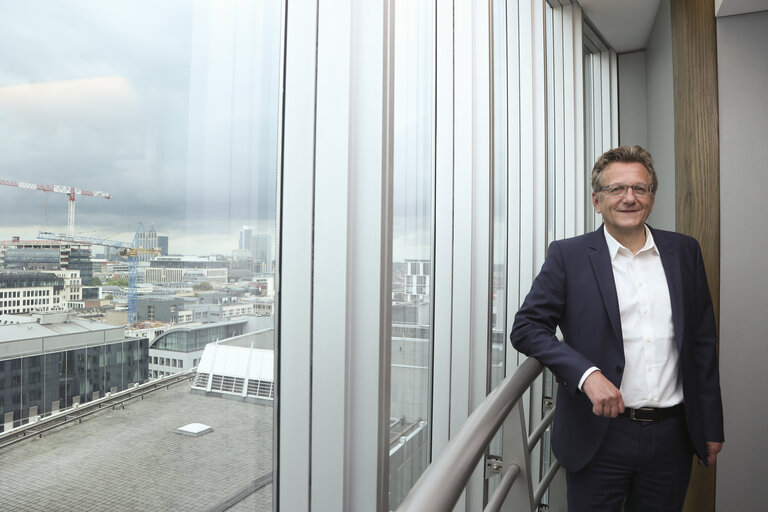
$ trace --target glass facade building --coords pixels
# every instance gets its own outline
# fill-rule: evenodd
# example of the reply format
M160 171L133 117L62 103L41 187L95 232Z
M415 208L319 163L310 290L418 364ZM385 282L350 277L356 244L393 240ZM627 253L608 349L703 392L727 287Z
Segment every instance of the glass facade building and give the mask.
M84 403L115 388L119 391L126 389L133 383L141 383L147 379L148 361L148 339L139 338L41 354L0 360L0 416L13 412L15 422L28 417L30 407L37 407L38 414L50 412L56 405L62 409L73 405L73 399L79 397L80 403Z

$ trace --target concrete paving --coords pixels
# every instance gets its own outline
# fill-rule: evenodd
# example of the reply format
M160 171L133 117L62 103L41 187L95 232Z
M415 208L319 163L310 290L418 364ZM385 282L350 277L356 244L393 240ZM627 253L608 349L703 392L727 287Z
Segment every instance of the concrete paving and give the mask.
M148 394L144 399L131 401L124 410L106 411L90 416L81 423L62 427L39 438L27 440L0 451L0 511L201 511L220 510L221 505L256 480L272 472L273 407L190 393L188 381ZM267 485L228 509L235 511L272 511L272 485ZM202 423L213 427L213 432L197 437L178 434L174 430L190 423Z

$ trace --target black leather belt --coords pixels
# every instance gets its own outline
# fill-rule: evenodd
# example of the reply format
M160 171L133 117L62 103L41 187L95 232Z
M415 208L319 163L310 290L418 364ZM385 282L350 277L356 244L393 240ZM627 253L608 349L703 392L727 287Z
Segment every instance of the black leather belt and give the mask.
M679 415L683 412L683 404L679 404L675 406L667 408L658 408L644 407L635 409L627 407L624 412L619 415L625 417L626 417L634 421L651 422L675 417Z

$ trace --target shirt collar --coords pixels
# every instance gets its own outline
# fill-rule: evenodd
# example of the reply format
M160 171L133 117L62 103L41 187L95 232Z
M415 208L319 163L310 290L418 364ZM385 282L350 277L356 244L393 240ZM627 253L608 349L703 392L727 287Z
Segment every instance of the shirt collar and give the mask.
M620 249L624 249L630 255L631 251L618 242L608 231L607 229L603 228L603 229L611 260L614 260ZM647 225L645 225L646 243L637 254L650 250L651 250L658 255L659 253L658 249L656 246L651 232Z

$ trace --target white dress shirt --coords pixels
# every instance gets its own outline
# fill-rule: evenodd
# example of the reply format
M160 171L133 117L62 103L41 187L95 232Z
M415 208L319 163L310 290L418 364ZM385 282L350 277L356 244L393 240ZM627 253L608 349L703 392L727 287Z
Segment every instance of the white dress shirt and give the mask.
M636 255L623 246L604 230L612 265L619 306L624 347L625 363L620 390L625 406L633 408L646 407L670 407L683 402L682 383L679 370L677 349L675 343L669 291L660 256L650 231L646 225L646 244ZM598 368L589 368L579 383L580 388L588 375Z

